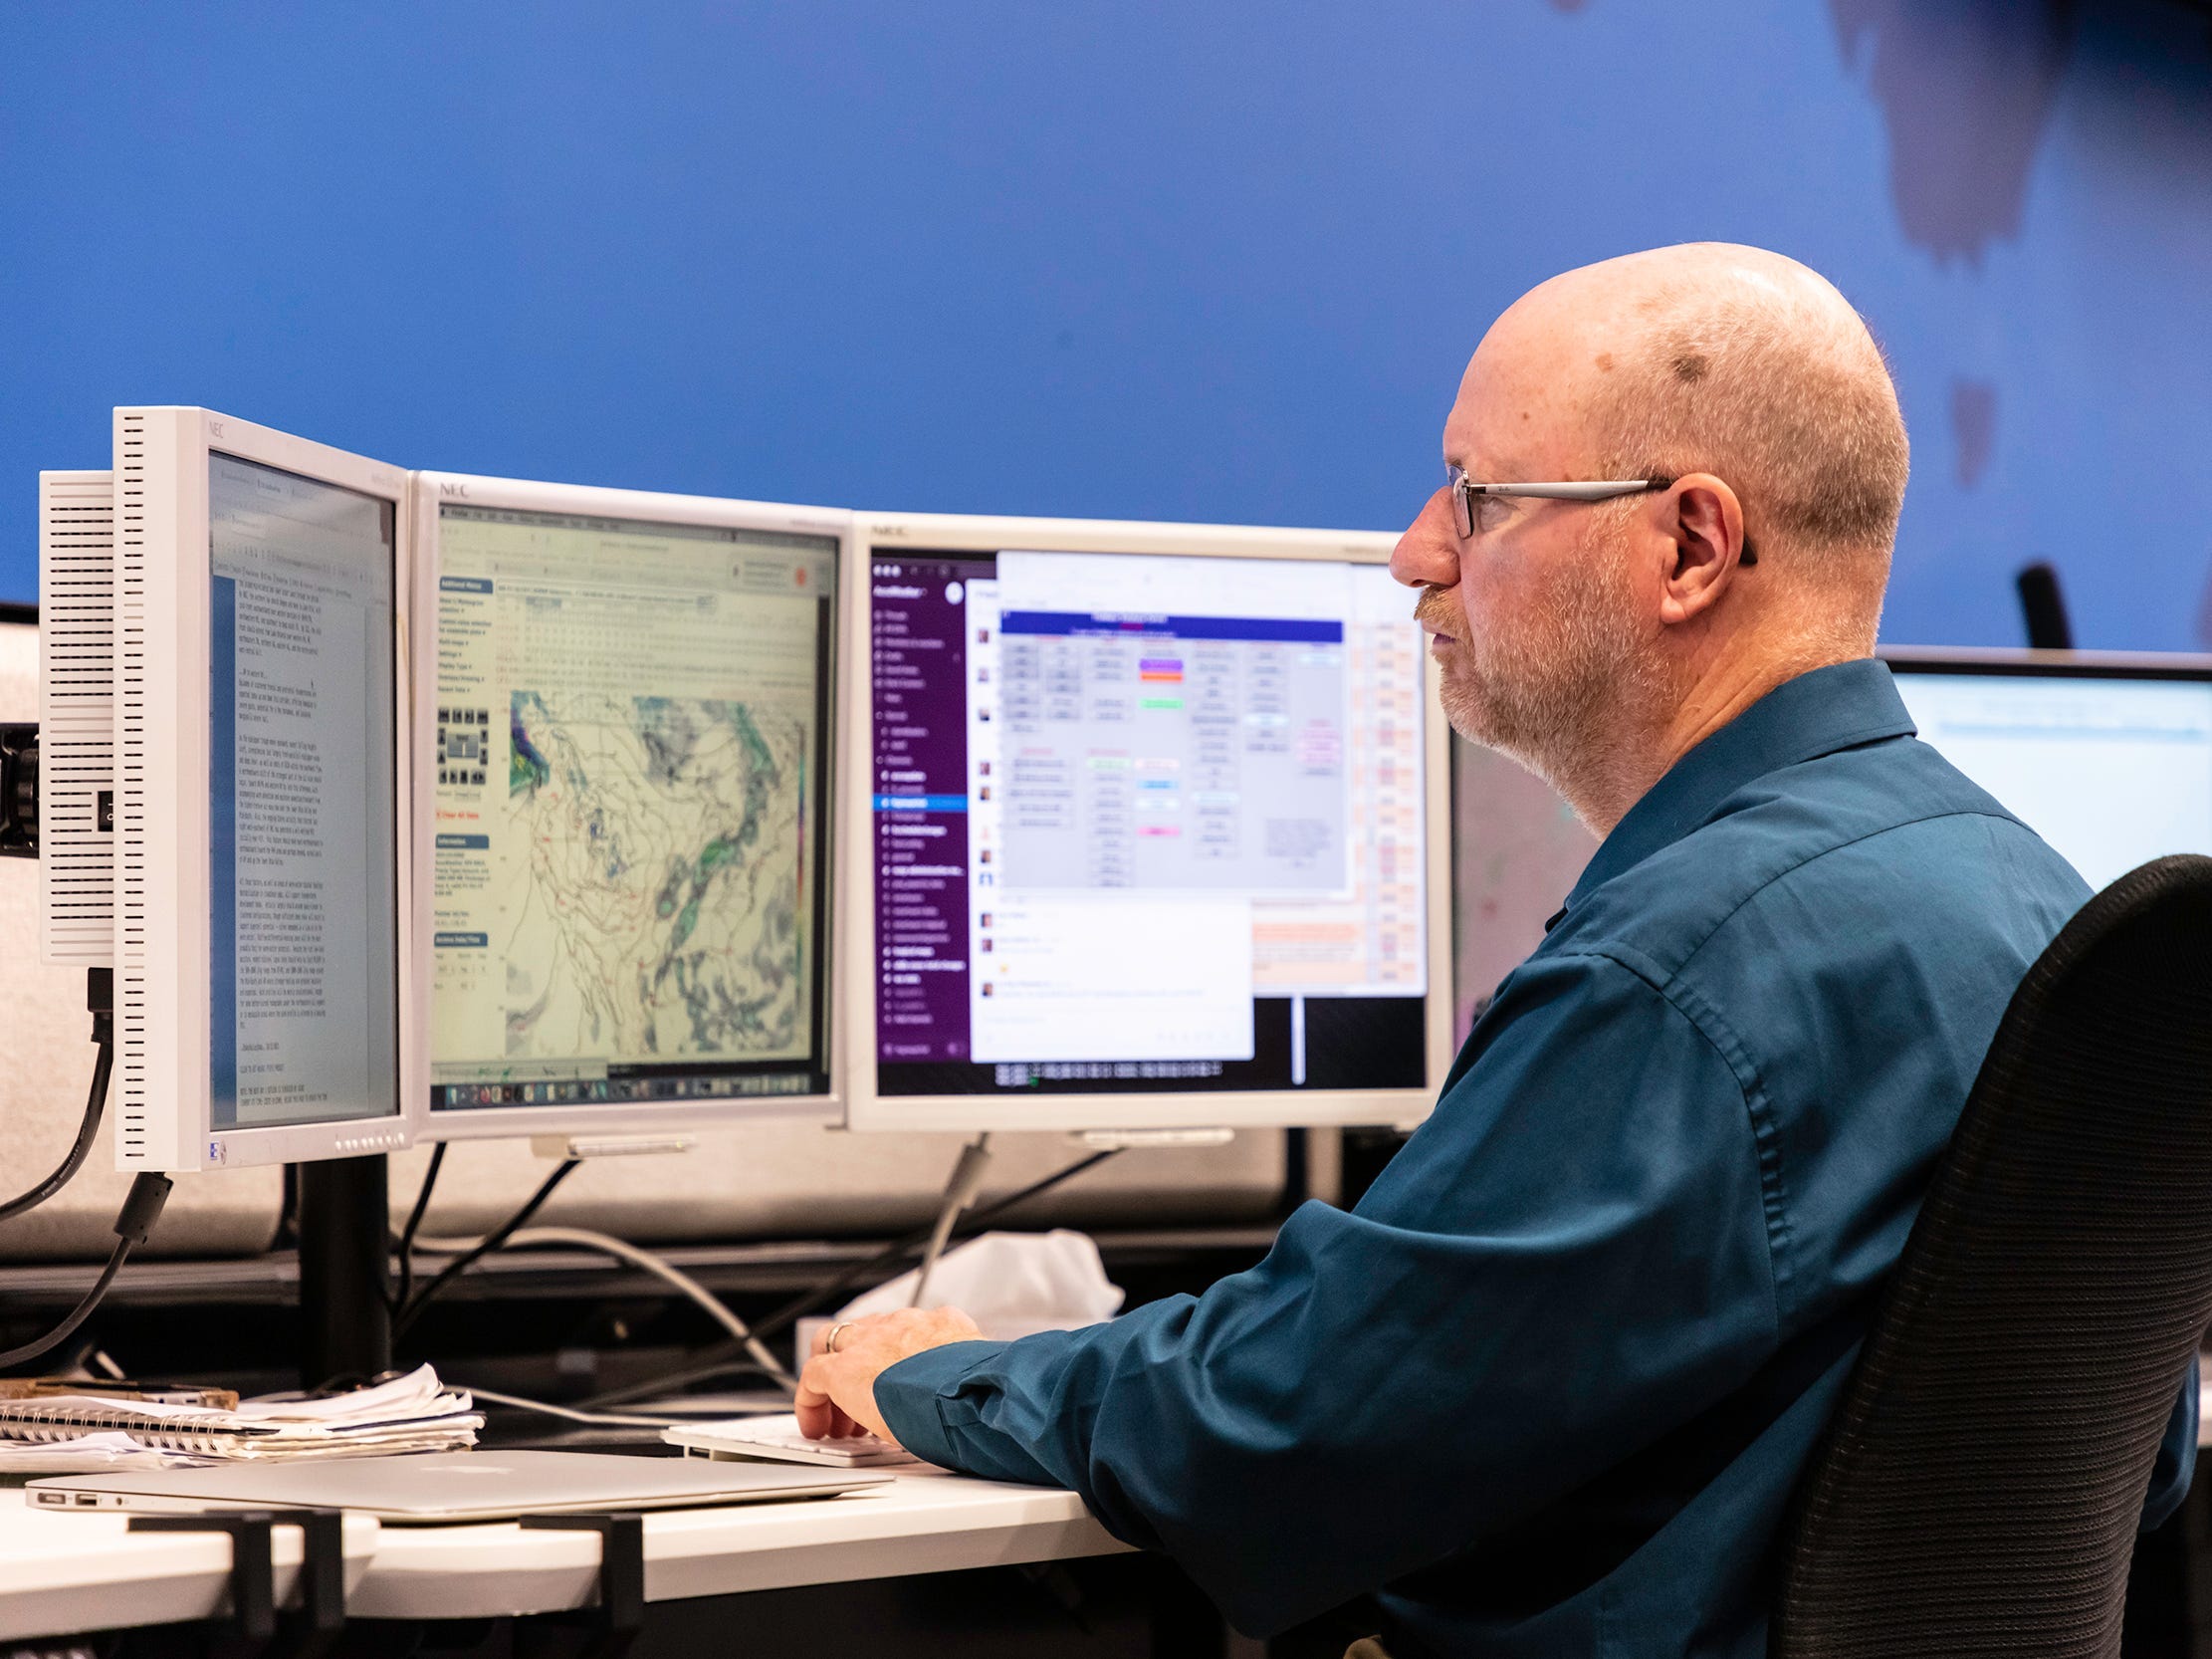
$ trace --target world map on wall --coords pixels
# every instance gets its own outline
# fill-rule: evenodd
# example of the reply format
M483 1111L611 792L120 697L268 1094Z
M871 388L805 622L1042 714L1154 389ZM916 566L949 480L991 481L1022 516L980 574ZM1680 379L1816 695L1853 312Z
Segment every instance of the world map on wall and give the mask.
M1978 265L1993 241L2019 236L2030 174L2070 58L2076 0L1970 0L1931 5L1924 0L1827 0L1848 68L1864 72L1882 114L1890 142L1889 193L1905 238L1941 261Z
M2046 143L2060 95L2077 55L2081 0L1824 0L1844 71L1862 83L1880 114L1888 148L1886 192L1901 237L1940 269L1975 279L1995 244L2021 238L2033 171ZM1952 373L1944 411L1952 434L1955 482L1967 491L1981 484L1997 448L2000 401L1997 383L1979 374ZM2196 643L2212 650L2212 569L2208 569L2192 621ZM1546 0L1555 12L1571 15L1601 11L1599 0ZM2174 0L2177 16L2195 8L2212 24L2212 10L2192 0Z
M1978 268L1993 241L2019 236L2029 180L2070 56L2077 0L1826 0L1846 68L1864 76L1882 114L1889 142L1888 193L1906 241L1930 254L1938 264ZM1960 375L1953 379L1949 413L1957 445L1959 482L1968 488L1978 483L1993 449L1997 416L1997 388L1987 380ZM1560 13L1582 13L1591 0L1548 0Z
M2076 0L1975 0L1931 6L1923 0L1827 0L1847 67L1864 73L1883 117L1889 143L1888 193L1904 238L1943 265L1959 264L1977 271L1992 242L2019 236L2030 177L2070 56ZM1979 484L1995 447L1998 388L1986 378L1953 375L1947 412L1954 435L1957 482L1967 489Z
M2077 4L2067 0L1826 0L1846 67L1866 76L1884 117L1890 144L1889 190L1898 220L1907 240L1942 260L1978 264L1992 240L2018 235L2031 169L2069 61ZM1575 14L1589 10L1592 0L1547 0L1558 13Z

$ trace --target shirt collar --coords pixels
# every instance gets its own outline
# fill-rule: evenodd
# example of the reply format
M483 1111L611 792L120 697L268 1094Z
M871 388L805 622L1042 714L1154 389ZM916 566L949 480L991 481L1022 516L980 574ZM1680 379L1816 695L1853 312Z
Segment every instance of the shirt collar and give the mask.
M1818 668L1780 684L1688 752L1630 810L1598 848L1554 922L1572 910L1586 894L1700 827L1737 789L1770 772L1869 742L1913 735L1916 731L1885 665L1871 658Z

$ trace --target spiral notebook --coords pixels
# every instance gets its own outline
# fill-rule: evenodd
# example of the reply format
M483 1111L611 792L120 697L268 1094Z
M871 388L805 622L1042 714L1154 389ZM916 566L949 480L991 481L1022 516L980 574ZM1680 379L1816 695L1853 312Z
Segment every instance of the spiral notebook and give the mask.
M330 1397L251 1399L228 1408L66 1395L0 1400L0 1467L15 1470L133 1466L169 1466L251 1460L301 1460L463 1449L473 1445L484 1420L467 1394L444 1389L429 1365L381 1384Z

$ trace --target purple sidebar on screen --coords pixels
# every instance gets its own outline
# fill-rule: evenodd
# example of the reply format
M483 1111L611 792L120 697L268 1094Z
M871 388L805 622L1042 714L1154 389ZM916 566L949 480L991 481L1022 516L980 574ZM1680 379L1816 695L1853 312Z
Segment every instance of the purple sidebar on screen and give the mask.
M966 1062L969 1058L966 605L947 596L952 585L994 576L991 562L900 559L875 560L871 574L872 779L876 874L878 1059L883 1062Z

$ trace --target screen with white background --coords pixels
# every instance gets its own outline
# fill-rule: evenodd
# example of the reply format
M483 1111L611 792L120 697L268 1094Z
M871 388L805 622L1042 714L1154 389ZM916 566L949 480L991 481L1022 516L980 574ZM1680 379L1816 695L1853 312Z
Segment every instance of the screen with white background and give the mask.
M264 465L217 454L210 458L210 647L211 1125L221 1130L395 1114L398 1103L394 504Z
M1421 639L1408 594L1382 567L1338 562L1020 551L983 553L880 550L870 570L878 1094L1425 1087L1426 899Z
M2159 855L2212 852L2212 680L2078 673L1991 673L1914 671L1909 664L1891 663L1896 683L1921 737L2052 844L2097 889Z

